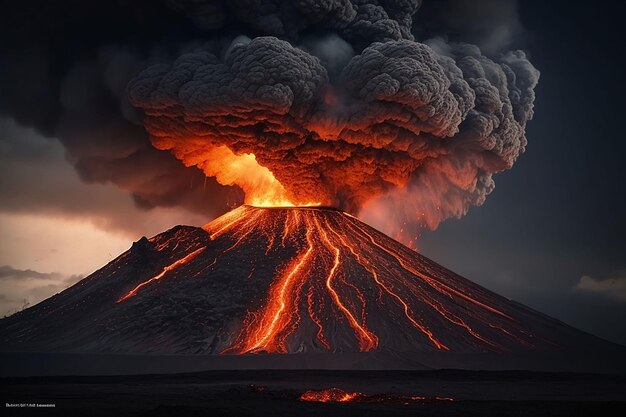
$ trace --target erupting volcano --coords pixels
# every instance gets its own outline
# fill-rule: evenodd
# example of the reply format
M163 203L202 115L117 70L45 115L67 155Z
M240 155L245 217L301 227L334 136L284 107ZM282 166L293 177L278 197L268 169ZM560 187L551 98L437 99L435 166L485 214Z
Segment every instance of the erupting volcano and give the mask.
M573 350L603 342L491 292L451 272L342 211L321 207L238 207L201 228L181 225L150 239L142 238L132 248L98 271L58 295L0 322L2 346L7 350L148 353L194 353L232 355L266 353L279 354L310 352L504 352Z

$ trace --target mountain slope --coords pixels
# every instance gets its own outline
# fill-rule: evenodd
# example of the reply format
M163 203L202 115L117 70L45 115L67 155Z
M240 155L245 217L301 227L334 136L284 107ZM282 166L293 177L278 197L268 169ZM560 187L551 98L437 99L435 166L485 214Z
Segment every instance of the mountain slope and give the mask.
M142 238L121 256L75 285L37 305L0 321L0 342L2 351L234 354L252 353L341 352L391 351L396 352L486 352L573 351L603 346L608 343L586 334L489 291L440 266L345 213L327 208L261 208L241 206L201 228L178 226L150 239Z

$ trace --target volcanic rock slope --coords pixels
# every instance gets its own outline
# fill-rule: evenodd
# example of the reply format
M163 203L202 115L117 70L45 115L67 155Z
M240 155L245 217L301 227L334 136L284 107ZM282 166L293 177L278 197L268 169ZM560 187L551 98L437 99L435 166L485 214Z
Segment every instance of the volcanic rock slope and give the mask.
M30 308L0 321L0 342L2 351L88 352L216 354L385 351L398 352L462 352L571 351L605 342L500 296L448 270L340 210L320 208L262 208L242 206L202 227L177 226L150 239L142 238L119 257L70 288Z

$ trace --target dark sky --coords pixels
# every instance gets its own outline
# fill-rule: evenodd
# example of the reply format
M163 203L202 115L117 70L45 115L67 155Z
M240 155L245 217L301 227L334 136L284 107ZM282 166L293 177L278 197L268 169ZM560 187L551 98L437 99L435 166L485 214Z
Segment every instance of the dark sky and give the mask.
M531 61L542 73L536 90L535 115L527 127L528 147L513 169L496 176L496 188L482 207L471 209L469 214L460 220L448 220L434 232L425 233L421 242L422 251L444 265L507 296L592 333L626 344L626 267L626 185L623 162L626 151L624 124L623 44L626 39L618 2L591 2L521 1L519 5L521 23L527 32L519 42L529 52ZM587 280L597 291L574 289L584 275L600 282Z
M422 252L445 266L493 290L589 332L626 345L626 237L626 193L622 162L626 149L622 125L624 121L623 46L626 39L620 2L477 0L427 0L417 19L442 23L440 5L451 16L444 31L452 38L477 43L486 51L497 51L502 44L526 50L532 63L542 72L536 94L534 119L527 124L528 147L512 169L495 176L496 188L482 207L475 207L462 219L444 221L435 232L424 232L418 246ZM0 18L0 57L13 65L0 65L0 229L0 262L14 267L0 279L0 304L11 298L14 307L28 296L15 283L28 271L68 284L89 270L62 270L52 263L47 270L30 258L18 259L13 255L19 246L10 236L8 224L18 224L15 217L24 213L51 216L57 219L85 219L108 231L125 232L122 242L163 230L168 222L188 218L193 224L207 208L207 188L218 187L214 182L200 188L199 171L184 168L174 158L157 153L148 142L141 125L133 123L132 109L119 107L127 80L113 75L168 58L184 42L192 43L204 33L160 3L145 0L97 2L66 0L64 9L57 3L14 3ZM37 125L37 131L16 127L15 118L24 126ZM54 138L53 124L62 132L61 138ZM78 158L100 156L81 165ZM84 144L81 135L96 139ZM120 15L119 4L130 7ZM210 216L226 209L215 207ZM50 288L50 294L62 287Z

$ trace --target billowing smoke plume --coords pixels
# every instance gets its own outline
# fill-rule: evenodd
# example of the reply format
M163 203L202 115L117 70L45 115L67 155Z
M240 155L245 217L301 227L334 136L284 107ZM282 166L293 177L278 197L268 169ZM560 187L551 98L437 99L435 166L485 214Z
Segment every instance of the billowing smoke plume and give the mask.
M386 213L432 228L447 217L463 215L471 205L480 205L494 186L492 174L510 168L525 147L524 126L532 116L533 91L539 75L521 51L501 52L509 37L490 37L484 22L496 21L498 31L506 30L515 3L507 0L495 20L480 14L481 6L468 2L482 31L469 37L485 48L462 43L462 36L446 38L445 27L453 27L458 36L464 29L445 17L448 2L456 14L461 8L458 0L427 0L428 25L420 21L420 0L163 0L163 4L146 0L98 2L98 6L69 1L35 9L16 1L1 21L6 35L0 43L5 64L0 69L0 113L62 141L69 159L86 182L111 182L130 192L141 207L180 205L197 212L225 211L228 200L260 201L251 195L262 194L272 200L335 205L367 218L384 209Z
M219 8L216 2L177 2L177 7L194 14L205 24L220 24L203 16L205 4L211 4L211 16L230 16L251 25L249 32L266 36L237 36L227 45L211 43L168 64L150 67L129 84L131 102L145 111L145 125L158 149L168 149L187 166L196 166L215 177L215 149L228 150L235 156L253 155L259 165L268 169L283 187L287 199L297 204L314 201L355 212L373 210L382 205L434 229L444 218L463 215L471 205L481 205L494 186L492 174L510 168L526 146L525 123L532 117L535 86L539 75L520 50L486 57L477 46L432 38L419 43L411 33L411 16L418 9L419 1L296 1L235 1L235 6ZM247 179L233 182L245 189ZM228 164L222 164L216 170L228 170ZM316 29L315 37L308 35L312 27Z
M148 209L155 207L183 207L188 210L210 216L226 211L229 197L234 202L241 199L241 191L222 186L196 169L186 168L168 152L153 148L141 122L141 112L129 105L126 89L128 82L142 70L155 63L165 61L184 52L198 35L177 30L180 26L189 27L185 18L177 18L171 9L148 0L84 2L69 0L50 2L36 0L29 2L11 2L3 4L0 16L0 118L11 118L24 126L31 126L47 137L58 139L66 149L66 158L75 168L81 179L88 183L111 183L128 192L138 207ZM162 30L177 34L164 41ZM0 131L0 146L4 138L9 132Z

